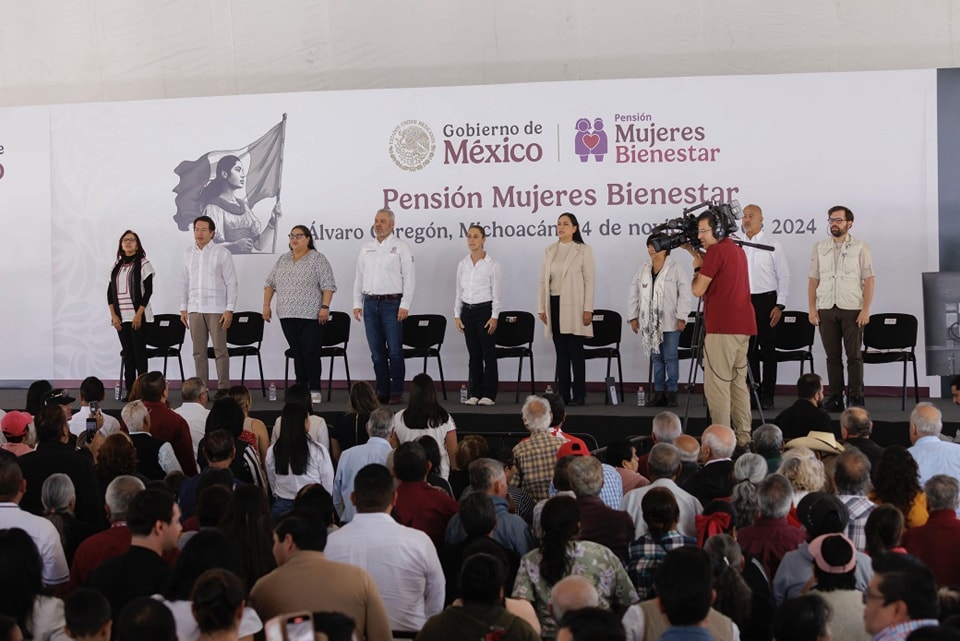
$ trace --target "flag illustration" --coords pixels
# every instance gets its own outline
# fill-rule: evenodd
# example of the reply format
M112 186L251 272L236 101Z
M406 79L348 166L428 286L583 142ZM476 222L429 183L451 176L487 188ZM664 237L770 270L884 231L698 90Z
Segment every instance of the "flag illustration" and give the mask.
M286 113L283 119L257 140L243 148L232 150L211 151L192 161L183 161L173 170L180 178L178 185L174 188L177 211L173 217L181 231L187 231L195 218L203 213L200 198L201 189L214 178L217 162L226 155L236 155L247 169L245 188L245 198L251 208L262 199L279 196L281 187L283 147L285 136Z

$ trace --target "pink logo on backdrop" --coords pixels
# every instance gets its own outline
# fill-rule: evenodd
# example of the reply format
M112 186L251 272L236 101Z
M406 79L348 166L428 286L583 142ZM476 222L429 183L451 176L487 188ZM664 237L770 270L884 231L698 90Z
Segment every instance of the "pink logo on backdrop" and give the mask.
M577 131L574 141L574 153L580 158L581 162L586 163L592 155L597 162L602 162L608 151L608 143L607 134L604 130L604 124L601 118L594 119L591 126L591 121L586 118L580 118L575 125Z

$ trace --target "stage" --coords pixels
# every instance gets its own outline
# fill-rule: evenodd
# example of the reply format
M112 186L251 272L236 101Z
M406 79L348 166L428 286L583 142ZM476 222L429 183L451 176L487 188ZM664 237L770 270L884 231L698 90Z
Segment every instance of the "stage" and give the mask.
M588 394L587 405L568 408L564 430L582 437L592 447L603 447L612 440L650 435L653 417L664 408L646 408L636 406L635 385L627 388L627 402L615 406L604 404L604 395L600 392ZM459 405L459 390L451 385L448 391L448 401L440 401L454 417L461 438L467 434L483 434L495 445L502 444L511 445L526 435L520 413L522 405L514 402L515 394L512 390L501 392L494 407ZM906 409L901 411L899 389L896 396L867 396L865 405L874 423L874 440L884 446L894 444L910 445L908 436L909 414L913 406L912 397L908 395ZM686 395L681 392L679 407L671 409L683 419L686 415L686 432L698 437L706 426L706 408L699 390L690 397L689 413L685 413ZM283 406L283 390L278 388L278 400L272 403L262 396L259 388L251 386L253 405L251 414L265 422L270 429ZM313 408L331 425L341 413L348 411L347 389L336 388L336 381L331 400L327 401L324 386L324 402ZM960 426L960 408L953 406L950 399L924 399L934 403L944 414L944 434L952 437ZM25 401L26 389L0 389L0 408L8 411L23 408ZM754 426L773 421L778 414L792 404L794 399L788 396L777 396L775 410L764 413L765 422L758 411L754 411ZM112 399L113 391L110 387L102 408L117 417L123 404ZM169 403L174 409L181 404L179 389L171 389ZM71 395L79 399L77 387L71 387ZM527 392L522 390L519 398L522 404ZM396 412L404 407L399 405L388 407ZM839 421L839 413L833 413L834 420ZM73 405L74 409L79 407L78 399Z

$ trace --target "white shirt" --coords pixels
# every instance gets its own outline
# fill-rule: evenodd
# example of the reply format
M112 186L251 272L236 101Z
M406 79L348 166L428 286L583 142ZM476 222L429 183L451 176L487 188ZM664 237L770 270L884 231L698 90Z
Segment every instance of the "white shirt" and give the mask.
M394 414L394 429L398 440L400 444L416 440L423 436L430 436L436 440L439 447L441 468L438 473L443 479L447 479L449 474L450 462L445 440L447 433L457 430L452 414L444 424L435 427L423 429L414 429L407 426L403 421L404 409Z
M26 626L33 637L34 641L68 641L72 638L65 633L65 615L63 601L58 598L41 595L35 597L30 618L26 622Z
M79 437L86 431L86 420L90 414L89 404L81 407L71 418L68 424L70 432L74 435ZM112 435L121 431L121 426L117 419L101 410L103 417L103 424L100 430L104 437Z
M960 445L947 441L943 441L937 436L930 435L921 437L907 450L914 458L918 467L919 482L922 485L934 475L943 474L956 478L960 478Z
M354 308L363 308L363 294L378 295L401 294L400 308L409 310L414 295L415 281L414 258L407 244L392 234L381 243L375 239L361 245L354 284Z
M393 630L402 631L419 631L428 618L442 612L445 593L445 580L435 547L428 535L419 530L401 525L386 513L357 513L352 521L330 535L324 553L329 560L344 562L362 567L372 576L379 590Z
M200 403L196 402L185 402L178 408L173 411L178 414L186 421L189 427L191 439L193 446L194 457L196 457L199 447L200 441L205 437L205 423L210 410Z
M191 244L184 252L183 268L181 278L181 297L180 310L195 313L218 313L235 310L238 292L238 283L231 252L221 245L210 241L202 250L195 244Z
M313 415L309 415L310 426L308 432L308 436L315 442L324 446L329 452L329 434L327 425L323 417ZM270 437L270 445L275 444L281 431L281 417L277 416Z
M332 460L326 448L308 438L307 442L309 455L306 468L303 474L295 474L288 468L288 474L277 474L275 467L275 445L271 445L268 449L265 459L266 472L269 484L275 495L279 498L294 500L300 489L311 484L321 484L332 496L334 476Z
M656 487L665 487L672 492L678 504L679 512L678 531L685 535L697 538L697 532L695 522L695 517L703 513L703 508L699 500L678 486L672 479L655 479L650 485L632 490L624 495L620 505L620 510L627 512L634 519L635 527L635 540L643 536L647 531L647 525L642 515L641 503L644 495L650 490Z
M461 314L461 303L472 305L488 302L492 302L492 318L497 319L502 309L502 274L500 264L487 254L474 264L470 254L460 261L457 268L456 283L456 292L454 308L454 317L459 318Z
M69 579L69 568L67 564L59 533L49 520L29 513L21 509L18 504L10 502L0 502L0 529L18 528L22 529L32 538L38 549L43 563L42 579L44 586L52 586L64 583Z
M742 247L747 258L749 274L750 290L751 294L763 293L773 291L777 291L777 304L786 306L789 289L789 268L782 248L779 242L767 239L765 233L762 229L752 238L747 238L746 242L769 245L775 247L773 252L747 246Z
M176 624L177 636L178 641L199 641L201 634L197 622L192 611L192 602L184 600L170 601L165 600L159 595L154 595L154 599L162 601L172 613ZM241 639L255 634L263 629L263 624L256 611L249 607L244 607L240 624L238 635Z

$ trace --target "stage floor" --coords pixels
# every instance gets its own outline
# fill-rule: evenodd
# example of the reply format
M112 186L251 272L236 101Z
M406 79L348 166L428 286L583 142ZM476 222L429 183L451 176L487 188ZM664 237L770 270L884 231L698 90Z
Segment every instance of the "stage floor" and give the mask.
M602 393L589 394L586 406L568 408L568 417L564 427L565 431L586 437L589 445L600 447L613 440L638 436L647 436L651 433L652 419L661 409L638 407L628 389L627 400L634 401L614 406L605 404ZM447 401L440 401L453 416L461 435L473 433L484 434L493 442L511 445L526 434L520 415L521 404L514 403L514 391L500 393L497 405L488 407L460 405L458 391L450 390ZM867 397L866 406L874 423L874 439L882 445L898 444L909 445L908 430L910 412L913 406L912 398L908 397L905 411L900 410L900 396L894 397ZM685 412L686 395L680 394L680 407L671 410L687 420L685 431L698 437L706 426L706 408L701 394L695 393L690 397L689 412ZM253 407L251 413L271 426L283 407L283 391L278 389L278 400L272 403L262 396L259 389L251 388ZM347 390L334 388L330 402L326 402L326 391L323 403L315 406L315 411L331 423L342 413L348 410ZM952 437L960 426L960 408L953 405L949 399L928 399L942 410L944 417L944 433ZM7 410L23 408L26 396L26 389L0 389L0 408ZM786 396L777 396L775 410L764 413L764 419L769 423L784 409L790 406L794 399ZM118 415L122 404L112 399L112 389L108 389L108 398L102 405L111 414ZM181 404L179 390L171 389L169 402L172 408ZM753 412L755 426L763 422L758 411ZM395 412L404 406L390 406ZM79 397L77 390L72 389L72 396ZM524 400L526 394L521 392L520 401ZM839 419L838 412L833 417Z

